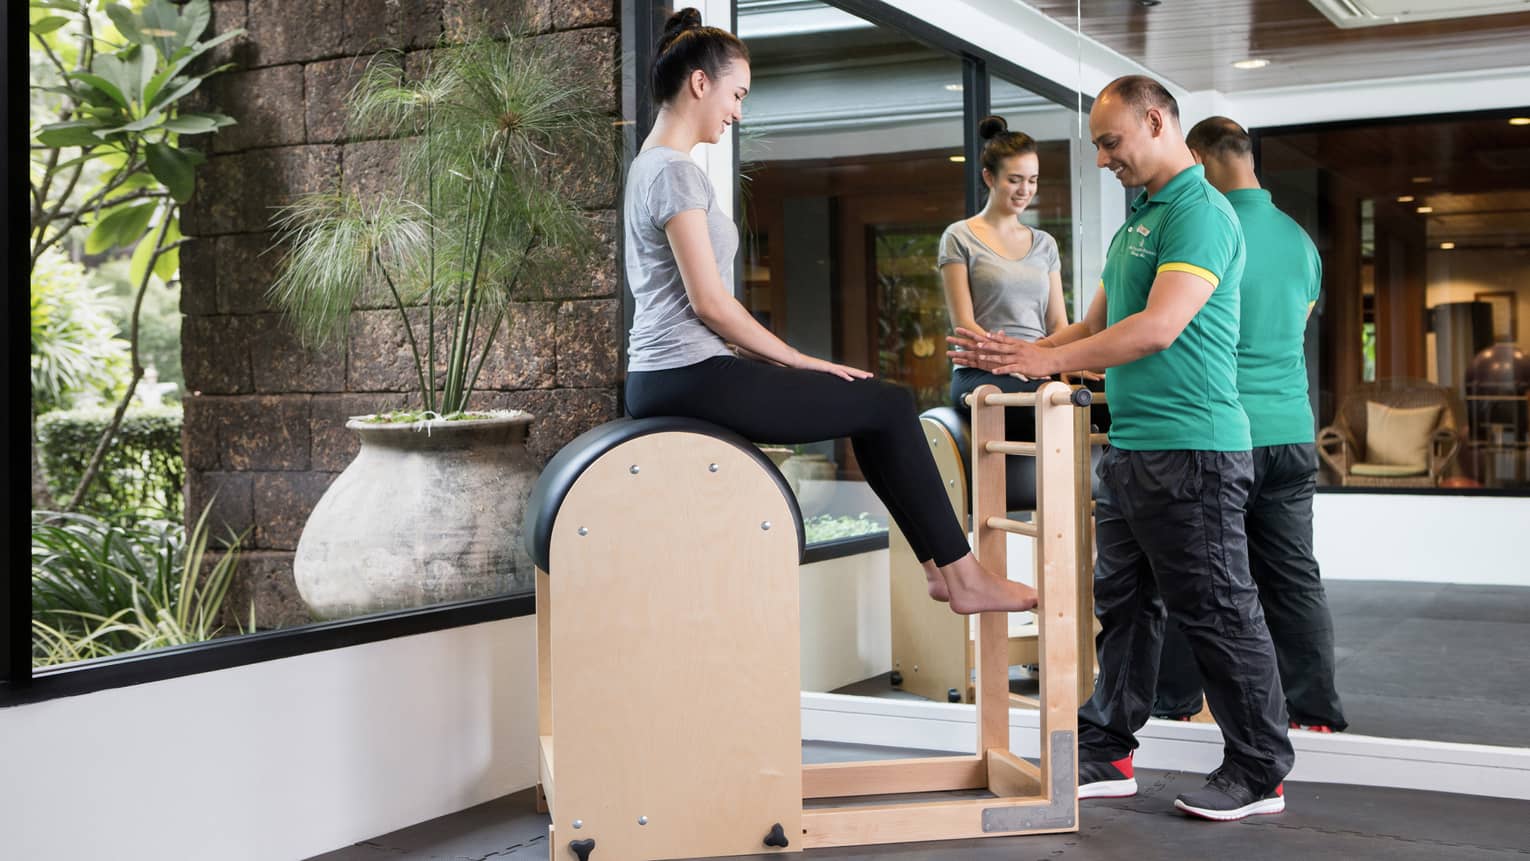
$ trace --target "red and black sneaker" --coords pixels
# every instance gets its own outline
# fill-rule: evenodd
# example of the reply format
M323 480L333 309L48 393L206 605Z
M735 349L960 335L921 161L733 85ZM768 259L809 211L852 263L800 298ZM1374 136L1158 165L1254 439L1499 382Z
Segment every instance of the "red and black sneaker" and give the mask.
M1336 731L1331 726L1320 724L1301 724L1295 721L1291 721L1289 727L1292 729L1323 734L1331 734Z
M1137 783L1134 778L1132 756L1129 752L1127 757L1112 762L1096 761L1084 761L1080 763L1078 771L1078 799L1133 797L1137 792Z

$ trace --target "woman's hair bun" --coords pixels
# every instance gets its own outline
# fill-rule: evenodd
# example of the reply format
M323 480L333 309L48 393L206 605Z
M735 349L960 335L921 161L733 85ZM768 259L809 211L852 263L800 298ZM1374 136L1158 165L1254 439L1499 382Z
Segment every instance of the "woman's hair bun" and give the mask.
M988 140L1008 131L1007 122L1001 117L994 115L990 115L981 120L978 127L979 136L984 140Z
M661 46L665 45L680 34L686 31L700 28L702 24L702 17L700 11L693 7L686 7L675 12L667 19L659 42Z
M720 28L703 25L700 12L694 8L686 7L669 16L657 44L650 70L653 98L660 103L667 103L680 92L693 71L700 70L709 78L715 81L728 70L734 60L749 61L749 51L736 35Z

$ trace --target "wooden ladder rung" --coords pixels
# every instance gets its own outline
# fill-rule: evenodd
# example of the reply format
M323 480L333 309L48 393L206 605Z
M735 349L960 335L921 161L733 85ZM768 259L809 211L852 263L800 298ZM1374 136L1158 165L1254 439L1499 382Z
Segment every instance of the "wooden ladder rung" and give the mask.
M992 453L999 453L1008 455L1036 457L1037 453L1037 447L1035 443L1003 441L990 441L985 444L985 450Z
M985 521L988 528L1035 538L1039 532L1037 524L1018 521L1001 517L990 517Z

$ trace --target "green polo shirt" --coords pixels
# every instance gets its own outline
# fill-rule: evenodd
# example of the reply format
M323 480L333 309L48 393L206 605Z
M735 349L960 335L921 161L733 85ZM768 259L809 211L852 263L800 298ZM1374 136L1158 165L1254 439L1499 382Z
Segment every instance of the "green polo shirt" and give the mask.
M1253 447L1309 443L1314 442L1314 421L1308 394L1308 382L1303 345L1308 312L1320 293L1321 263L1316 247L1299 225L1273 205L1269 191L1261 189L1238 189L1226 195L1241 224L1247 244L1247 260L1240 290L1242 306L1238 362L1238 385L1241 402L1250 421Z
M1240 282L1244 267L1244 238L1230 203L1204 179L1204 169L1197 165L1180 172L1151 198L1144 192L1132 203L1131 212L1112 240L1102 276L1110 326L1145 309L1152 285L1160 272L1179 271L1195 275L1214 285L1212 295L1168 349L1106 371L1111 418L1110 444L1125 450L1184 450L1241 451L1251 449L1249 422L1238 399L1236 353L1239 336Z

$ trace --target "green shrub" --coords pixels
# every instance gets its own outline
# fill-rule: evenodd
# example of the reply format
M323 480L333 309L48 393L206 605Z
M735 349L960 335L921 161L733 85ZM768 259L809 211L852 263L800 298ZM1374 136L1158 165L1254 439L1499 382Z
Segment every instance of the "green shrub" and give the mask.
M33 511L31 561L33 665L44 666L211 639L223 631L219 621L226 593L238 563L242 536L230 537L216 561L208 557L207 511L189 532L179 521L147 520L130 523L114 523L85 515ZM252 610L248 629L255 628Z
M128 343L117 336L118 327L112 316L113 304L100 288L91 286L85 269L54 248L41 255L32 274L30 301L30 358L32 391L38 412L73 406L78 401L90 402L111 399L122 389L129 375Z
M85 513L112 520L142 516L179 520L182 512L181 489L184 473L181 452L182 412L178 407L129 409L104 458L101 471L79 509ZM40 455L51 492L59 499L70 498L112 414L110 409L94 408L47 413L37 418Z

